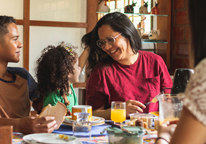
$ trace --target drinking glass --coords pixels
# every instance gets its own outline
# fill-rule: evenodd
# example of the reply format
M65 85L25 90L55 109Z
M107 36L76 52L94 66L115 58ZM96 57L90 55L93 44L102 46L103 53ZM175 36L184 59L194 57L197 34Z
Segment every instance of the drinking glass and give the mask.
M124 102L116 101L112 101L111 106L111 120L115 122L113 123L118 123L120 124L124 121L126 120L126 103Z
M72 126L73 132L73 136L78 137L89 137L90 139L91 135L90 132L92 127L91 124L90 120L89 122L88 120L88 116L89 118L90 113L80 112L75 112L74 114L77 118L77 120L73 122L73 128Z
M167 121L174 122L179 120L183 106L183 102L179 100L179 99L176 95L172 96L168 94L169 95L164 94L166 95L162 95L159 99L159 120L160 124L161 124Z

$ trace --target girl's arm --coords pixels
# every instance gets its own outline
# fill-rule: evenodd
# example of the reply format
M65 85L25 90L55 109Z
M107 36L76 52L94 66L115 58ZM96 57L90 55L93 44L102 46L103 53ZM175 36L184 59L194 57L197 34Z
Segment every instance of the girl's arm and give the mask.
M181 117L179 121L176 129L172 137L171 142L170 144L202 144L206 142L206 135L205 137L206 131L206 126L204 125L194 117L194 115L185 107L184 107L182 112Z
M87 59L89 55L89 47L86 47L82 53L79 57L79 67L81 68L81 72L82 71L87 61Z

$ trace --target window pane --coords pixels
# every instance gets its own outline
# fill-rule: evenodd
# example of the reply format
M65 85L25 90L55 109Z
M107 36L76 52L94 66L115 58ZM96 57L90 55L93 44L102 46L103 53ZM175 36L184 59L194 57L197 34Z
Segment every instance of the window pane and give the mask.
M82 36L86 33L86 29L84 28L65 28L53 27L49 27L31 26L30 29L30 40L29 59L29 71L33 77L35 73L36 61L39 57L41 55L41 51L49 45L53 45L57 46L59 44L63 41L67 43L71 43L73 45L79 47L74 51L77 52L78 56L82 53L83 49L81 46L81 40Z
M33 20L53 21L75 22L86 22L86 13L87 0L30 0L30 19Z
M17 19L23 19L23 0L0 0L0 7L1 5L0 11L0 15L5 15L12 16Z

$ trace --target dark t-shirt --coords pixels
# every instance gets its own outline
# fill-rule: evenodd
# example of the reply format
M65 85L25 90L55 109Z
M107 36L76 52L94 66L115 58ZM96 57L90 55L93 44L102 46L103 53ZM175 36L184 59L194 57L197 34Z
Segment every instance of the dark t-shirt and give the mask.
M34 99L39 97L36 83L32 77L27 70L23 68L19 68L9 67L7 71L13 75L13 79L12 81L8 81L1 79L0 80L0 104L1 106L10 118L17 118L29 116L29 114L31 107L31 101L35 100Z
M130 65L123 65L113 60L99 63L93 70L88 80L86 90L86 100L88 105L91 105L93 110L95 110L103 106L106 108L104 109L110 108L112 101L119 101L136 100L142 102L143 104L152 100L152 98L159 94L164 88L172 88L172 81L167 68L162 58L154 53L143 51L139 51L139 55L138 59L134 64ZM148 105L144 112L158 111L158 103L153 103Z

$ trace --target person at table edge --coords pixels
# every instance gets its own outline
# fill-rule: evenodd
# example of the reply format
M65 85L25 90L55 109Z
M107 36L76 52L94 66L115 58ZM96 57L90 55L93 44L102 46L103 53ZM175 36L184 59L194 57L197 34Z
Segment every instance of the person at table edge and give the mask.
M41 133L52 132L57 126L56 122L54 117L43 117L39 118L30 116L30 110L34 99L38 97L37 87L36 83L32 77L26 69L17 67L8 67L8 62L19 62L20 58L20 50L23 46L19 39L20 35L16 24L16 20L12 17L8 16L0 16L0 126L9 125L13 125L13 132L20 132L25 134L32 133Z
M165 63L161 57L154 53L141 50L142 48L141 39L133 24L127 16L118 12L113 13L110 13L102 17L98 22L90 34L84 36L91 36L90 43L90 51L88 59L89 67L91 74L87 82L86 91L86 100L87 104L92 106L93 111L93 115L103 117L106 119L110 119L110 105L112 101L126 101L126 116L128 117L130 113L143 112L145 113L154 111L158 111L158 103L152 103L145 108L144 103L149 102L165 88L172 88L172 81Z

